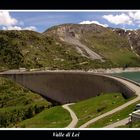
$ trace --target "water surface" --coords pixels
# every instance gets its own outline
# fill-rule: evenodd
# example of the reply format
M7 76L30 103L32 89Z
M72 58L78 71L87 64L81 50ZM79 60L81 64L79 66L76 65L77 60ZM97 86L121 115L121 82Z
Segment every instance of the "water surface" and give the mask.
M116 73L112 75L115 75L120 76L126 78L128 78L129 79L137 82L140 83L140 72L123 72L121 73Z

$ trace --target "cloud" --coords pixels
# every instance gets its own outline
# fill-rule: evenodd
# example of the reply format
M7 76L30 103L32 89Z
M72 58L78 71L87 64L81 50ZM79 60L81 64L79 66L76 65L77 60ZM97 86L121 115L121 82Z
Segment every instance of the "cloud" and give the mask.
M34 26L24 27L23 28L19 26L9 26L1 28L4 30L31 30L36 31L38 29Z
M36 31L38 29L34 26L31 26L23 28L23 30L31 30Z
M104 27L108 27L108 25L106 24L102 24L97 21L83 21L78 24L96 24Z
M114 15L110 14L108 15L104 15L103 18L107 20L109 22L116 25L121 24L126 24L130 25L133 24L132 20L129 15L127 15L123 13L119 15Z
M22 30L22 28L18 26L10 26L6 27L2 27L3 30Z
M24 22L23 21L19 21L16 19L12 17L11 16L9 12L10 11L0 11L0 25L4 27L1 28L4 30L31 30L36 31L37 30L35 26L24 27L20 27L23 26L24 24Z
M140 11L135 11L137 12L129 12L128 15L134 20L140 20Z
M16 19L11 17L8 11L0 11L0 25L7 26L9 26L17 24L18 22Z

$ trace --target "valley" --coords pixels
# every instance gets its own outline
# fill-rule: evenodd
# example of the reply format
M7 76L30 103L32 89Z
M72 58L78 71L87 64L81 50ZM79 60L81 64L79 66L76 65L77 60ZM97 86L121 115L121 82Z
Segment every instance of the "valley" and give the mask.
M136 82L139 82L140 60L140 30L126 30L119 28L104 27L96 24L71 24L61 24L50 28L41 33L35 31L23 30L0 30L0 73L12 75L13 79L11 80L4 77L0 77L0 128L29 128L27 127L35 128L63 128L68 126L72 121L70 113L63 105L69 103L75 103L69 106L77 117L78 121L74 127L104 127L110 124L108 119L112 119L111 123L116 122L115 114L118 110L120 115L117 119L123 119L128 116L128 112L131 113L139 98L139 93L129 98L124 98L124 93L129 93L131 88L129 85L138 89L135 84L129 83L125 88L122 94L122 83L117 81L122 81L128 83L127 79L123 81L120 76L127 78ZM114 78L115 76L119 76L121 80L115 80L118 82L111 82L114 80L99 79L100 76L104 76ZM97 80L89 76L89 74L95 74L100 75L97 79ZM123 106L122 111L115 109ZM107 113L114 110L114 115ZM41 73L49 73L46 77ZM61 73L60 76L55 74L55 72ZM40 85L40 89L34 89L39 85ZM102 92L102 89L110 92ZM27 79L23 77L27 74L27 78ZM28 77L30 74L34 77ZM31 88L27 87L31 84ZM103 119L99 117L103 115ZM108 85L113 87L108 88ZM118 85L120 86L119 91L118 89ZM88 124L91 120L92 123ZM22 77L18 77L19 74Z

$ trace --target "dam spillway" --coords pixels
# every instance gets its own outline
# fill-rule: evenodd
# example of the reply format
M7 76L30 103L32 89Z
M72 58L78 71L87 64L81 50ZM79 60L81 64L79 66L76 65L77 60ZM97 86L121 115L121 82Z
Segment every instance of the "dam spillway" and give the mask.
M84 72L15 72L9 73L11 72L5 72L0 74L1 77L5 77L11 79L29 89L45 97L60 103L63 104L67 103L76 102L89 98L97 96L101 94L102 93L109 93L118 92L122 93L125 97L130 97L136 94L135 93L135 92L124 84L119 81L101 74L97 74Z

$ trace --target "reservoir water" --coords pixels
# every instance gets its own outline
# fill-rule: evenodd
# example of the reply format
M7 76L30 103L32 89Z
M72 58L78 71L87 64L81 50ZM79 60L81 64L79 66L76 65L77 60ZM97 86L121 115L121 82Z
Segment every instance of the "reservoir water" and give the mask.
M139 83L140 83L140 72L121 72L123 73L118 73L112 74L118 76L119 76L130 79L131 80L135 81Z

